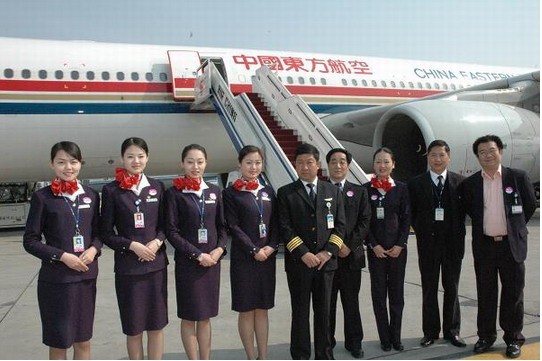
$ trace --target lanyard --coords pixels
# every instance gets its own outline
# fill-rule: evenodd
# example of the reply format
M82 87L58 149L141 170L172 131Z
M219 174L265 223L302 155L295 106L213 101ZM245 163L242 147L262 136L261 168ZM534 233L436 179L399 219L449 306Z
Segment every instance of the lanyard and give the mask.
M434 191L437 198L438 204L438 208L441 208L442 200L442 196L444 188L444 184L442 187L439 193L437 186L437 185L434 184L434 182L430 182L433 184L433 191Z
M136 207L136 212L139 213L140 211L139 205L140 205L142 201L140 200L142 199L136 199L138 200L134 201L134 203Z
M198 212L200 216L200 222L201 228L204 228L204 220L205 206L204 197L204 193L203 191L200 199L199 197L199 202L201 205L201 207L198 203L198 201L196 201L196 196L192 197L193 200L198 210Z
M260 197L260 204L257 203L257 198L255 195L252 199L258 210L258 211L260 218L260 223L263 223L264 205L263 207L263 197Z
M75 235L80 235L80 231L79 226L80 219L79 200L79 196L76 196L76 200L77 214L73 211L73 208L69 203L65 196L63 198L65 202L69 208L71 212L74 219L75 225Z
M382 202L385 198L385 195L381 195L378 199L378 207L382 207Z

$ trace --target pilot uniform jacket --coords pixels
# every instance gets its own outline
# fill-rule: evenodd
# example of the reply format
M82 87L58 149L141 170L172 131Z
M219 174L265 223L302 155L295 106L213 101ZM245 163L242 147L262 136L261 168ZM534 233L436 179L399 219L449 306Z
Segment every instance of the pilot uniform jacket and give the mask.
M268 246L276 250L278 246L278 220L276 208L276 199L273 189L268 186L259 189L256 196L250 191L236 190L232 185L223 191L223 196L226 222L232 239L230 252L230 270L232 297L232 309L239 312L245 312L256 309L271 309L274 305L276 274L276 259L275 254L270 255L265 261L261 262L254 259L254 255L263 247ZM266 237L260 237L260 224L261 220L266 225Z
M202 198L195 194L172 187L166 191L166 233L168 240L175 249L175 266L178 318L194 321L205 320L218 314L220 277L220 263L210 267L200 266L197 258L203 253L208 253L218 247L224 248L223 257L226 253L227 235L226 231L221 190L216 186L209 183L208 188L202 190ZM204 209L204 227L207 231L207 243L198 242L198 231L201 227L200 220L200 214L202 205Z
M164 187L163 183L154 179L147 177L150 186L141 189L139 196L129 189L122 189L115 180L102 188L102 235L104 243L114 250L114 272L123 275L139 275L154 272L165 268L168 263L165 243L158 249L155 260L150 262L139 262L137 254L129 249L131 242L137 242L145 244L154 239L165 241L164 222ZM134 214L137 212L136 201L139 201L139 211L144 214L144 228L135 228Z

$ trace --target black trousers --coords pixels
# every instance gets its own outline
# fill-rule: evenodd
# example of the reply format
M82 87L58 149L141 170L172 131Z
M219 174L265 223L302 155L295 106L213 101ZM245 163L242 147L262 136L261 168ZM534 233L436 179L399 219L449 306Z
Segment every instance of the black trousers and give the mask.
M507 240L499 242L484 240L487 245L489 257L481 259L474 258L474 262L477 286L478 306L477 325L479 338L494 342L497 335L496 325L498 298L498 277L502 281L499 318L499 323L504 332L504 341L508 344L514 341L523 344L525 339L522 333L523 325L524 305L525 267L523 262L517 264L512 255Z
M336 327L336 318L338 295L339 292L344 315L344 326L345 348L348 350L354 350L361 349L361 343L364 337L360 312L359 295L361 284L361 269L351 270L347 259L339 258L339 266L334 276L331 298L330 331L331 343L333 347L336 345L335 335Z
M460 312L460 307L458 297L458 288L461 270L462 260L453 258L446 254L446 250L444 242L440 242L441 244L437 245L432 253L418 258L419 267L421 276L422 290L423 297L422 304L422 328L424 336L430 337L435 339L439 338L441 328L438 298L439 279L442 272L442 285L444 290L442 326L443 335L446 339L452 336L459 335L461 319Z
M407 249L404 248L398 258L377 258L372 250L368 252L369 267L371 280L371 291L373 307L376 320L379 337L382 344L396 343L401 341L401 336L402 314L404 306L404 283L407 254ZM387 305L389 297L389 315Z
M331 293L334 271L323 272L308 268L303 264L299 264L291 270L287 272L287 278L291 299L291 303L292 313L290 351L292 359L310 359L311 353L310 326L310 305L312 296L313 311L314 317L314 337L315 359L333 359L333 355L329 332L329 325Z

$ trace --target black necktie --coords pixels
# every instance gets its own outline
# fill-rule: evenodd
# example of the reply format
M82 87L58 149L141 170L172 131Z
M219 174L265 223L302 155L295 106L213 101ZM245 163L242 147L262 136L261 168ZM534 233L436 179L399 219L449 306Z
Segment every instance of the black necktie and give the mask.
M313 183L309 183L305 186L309 187L310 191L309 192L309 197L314 204L316 201L316 193L314 191L314 185Z
M437 190L439 194L441 193L443 188L443 184L442 181L443 177L444 176L440 175L436 178L438 179Z

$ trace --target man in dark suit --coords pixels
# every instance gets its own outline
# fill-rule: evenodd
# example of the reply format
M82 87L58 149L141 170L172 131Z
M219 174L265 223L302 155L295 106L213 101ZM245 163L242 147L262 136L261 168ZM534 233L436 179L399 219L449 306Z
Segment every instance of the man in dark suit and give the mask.
M459 337L460 327L460 309L458 297L458 288L465 245L465 233L464 214L461 210L457 188L465 177L447 170L450 159L450 148L444 140L435 140L429 144L427 155L429 171L414 178L408 183L411 204L412 218L412 223L417 239L418 261L421 277L423 297L422 306L422 328L424 336L420 341L420 345L426 347L434 343L439 337L441 327L438 300L439 277L442 272L442 283L444 291L442 327L443 337L451 342L456 347L466 347L465 342Z
M292 315L290 352L293 359L309 359L311 355L311 347L309 326L310 302L312 294L314 316L314 331L315 359L333 359L329 328L331 292L334 272L337 268L337 255L343 244L345 221L343 199L340 189L330 183L318 180L317 173L320 166L318 149L309 144L302 144L296 149L295 166L299 179L280 188L277 194L279 218L279 231L282 242L286 245L285 266L291 298Z
M507 345L506 354L508 358L518 358L521 354L521 348L526 338L522 335L524 309L523 302L523 291L525 284L525 267L524 262L527 252L527 223L536 209L536 200L533 185L524 171L505 167L501 165L503 149L503 142L497 135L487 135L477 139L473 145L473 151L477 157L482 169L465 180L460 187L461 203L472 220L473 255L477 286L478 306L477 325L479 338L474 348L475 353L486 352L493 344L497 336L496 325L498 298L498 278L502 281L499 323L504 332L504 340Z
M346 226L344 243L338 254L338 268L334 276L331 300L330 329L331 345L336 346L335 337L337 301L339 290L344 313L344 324L345 348L351 353L354 358L361 358L363 354L362 344L363 332L359 302L359 295L361 284L361 269L366 266L365 257L365 252L363 244L368 232L371 212L366 189L359 185L353 184L346 180L352 158L351 153L341 148L336 148L329 151L326 157L331 183L339 187L342 191L345 206Z

